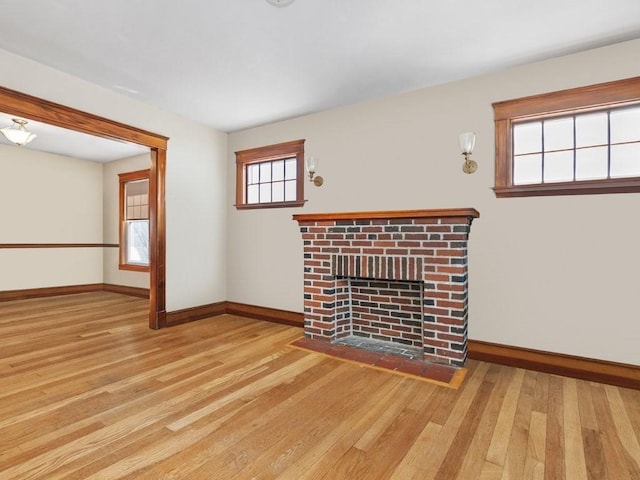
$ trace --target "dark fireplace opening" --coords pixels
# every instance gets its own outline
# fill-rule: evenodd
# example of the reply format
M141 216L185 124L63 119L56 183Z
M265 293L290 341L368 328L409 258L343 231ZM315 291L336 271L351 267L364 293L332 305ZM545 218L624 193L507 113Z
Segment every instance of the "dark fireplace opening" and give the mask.
M353 277L336 277L336 291L342 292L337 296L336 309L341 320L349 320L344 322L344 328L333 343L340 344L377 352L397 355L407 358L422 358L423 344L423 282L372 279Z

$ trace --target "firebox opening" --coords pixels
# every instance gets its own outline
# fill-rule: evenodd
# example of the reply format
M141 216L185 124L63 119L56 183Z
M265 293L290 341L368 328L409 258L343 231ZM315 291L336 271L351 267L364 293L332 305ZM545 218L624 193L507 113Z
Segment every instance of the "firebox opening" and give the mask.
M341 344L372 351L397 355L407 358L422 358L423 352L423 300L424 284L420 281L383 280L354 277L336 277L336 318L339 329L334 343Z

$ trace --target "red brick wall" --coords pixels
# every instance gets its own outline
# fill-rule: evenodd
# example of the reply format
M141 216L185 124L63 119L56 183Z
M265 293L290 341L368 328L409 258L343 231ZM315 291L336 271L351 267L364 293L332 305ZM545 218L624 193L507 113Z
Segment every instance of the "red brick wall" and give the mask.
M396 342L409 339L423 348L423 358L427 361L463 366L467 355L467 330L468 266L467 243L472 218L465 216L449 216L440 218L408 218L299 221L304 245L304 300L305 336L329 341L374 327L362 324L363 316L371 312L357 311L358 316L351 316L356 307L349 300L362 293L349 288L349 283L360 285L360 279L387 280L419 283L422 302L420 318L416 320L414 298L407 311L412 321L421 323L421 339L414 339L418 326L405 325L398 329ZM394 328L380 328L376 335L385 336ZM385 323L381 318L367 318L370 322ZM412 327L410 333L403 329L408 326ZM369 282L369 287L380 282Z

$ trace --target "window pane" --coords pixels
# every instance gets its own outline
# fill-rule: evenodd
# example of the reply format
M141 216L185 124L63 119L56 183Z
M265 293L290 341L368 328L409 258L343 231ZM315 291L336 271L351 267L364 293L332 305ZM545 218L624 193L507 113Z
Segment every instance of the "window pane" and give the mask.
M631 144L613 145L611 147L611 172L610 174L612 178L634 176L640 176L640 143L629 143Z
M517 155L529 153L536 153L542 151L542 137L541 122L534 122L532 123L520 124L513 126L514 148L514 154Z
M259 183L259 168L260 168L259 164L252 164L247 166L247 183L250 184L255 184Z
M544 182L552 182L573 181L573 150L565 151L549 153L545 154L544 161Z
M260 184L260 203L267 203L271 201L272 201L271 196L271 183L268 183L264 184Z
M611 137L611 143L640 141L640 107L636 107L632 108L628 108L612 111L610 115Z
M272 201L275 202L280 202L284 201L284 182L274 182L272 185Z
M293 201L297 200L296 195L296 176L297 162L296 158L289 158L280 160L268 161L252 164L247 166L247 204L261 204L273 202L278 202Z
M581 180L600 179L607 178L607 147L595 147L591 148L580 149L576 151L576 180Z
M127 221L126 228L126 263L133 264L149 265L149 224L148 220L134 220L132 221Z
M581 115L576 117L576 145L578 148L587 146L604 145L608 143L608 117L607 113L597 113L595 114Z
M573 117L569 118L564 118L544 121L544 150L546 151L566 149L573 149Z
M251 204L260 202L259 201L259 186L257 185L249 185L247 189L247 203Z
M284 160L280 160L272 162L272 180L275 181L280 181L284 179Z
M289 180L285 182L285 201L295 201L296 199L296 181L294 180Z
M259 164L260 168L260 182L270 182L271 180L271 162L264 162L266 163L261 163Z
M130 220L137 220L148 219L148 195L149 181L146 179L126 182L124 185L125 190L124 194L126 199L125 219Z
M126 182L125 187L126 192L125 193L126 197L140 195L148 193L148 186L149 182L145 179L146 180L135 180Z
M291 158L293 159L289 159L285 160L285 179L288 180L293 180L297 178L297 162L295 158Z
M542 183L542 154L534 154L532 155L527 155L516 157L514 159L514 184L523 184Z

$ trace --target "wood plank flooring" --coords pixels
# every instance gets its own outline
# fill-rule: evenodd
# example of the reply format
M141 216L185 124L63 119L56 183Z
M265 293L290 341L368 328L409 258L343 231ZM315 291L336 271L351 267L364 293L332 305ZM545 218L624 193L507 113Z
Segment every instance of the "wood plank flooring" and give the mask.
M288 343L301 336L301 329L226 315L156 331L147 328L147 301L106 292L0 303L0 479L14 479L221 479L354 479L439 479L640 480L640 392L476 361L469 362L469 375L459 390L438 386L287 347Z

